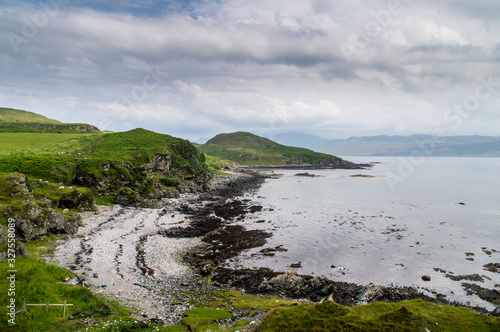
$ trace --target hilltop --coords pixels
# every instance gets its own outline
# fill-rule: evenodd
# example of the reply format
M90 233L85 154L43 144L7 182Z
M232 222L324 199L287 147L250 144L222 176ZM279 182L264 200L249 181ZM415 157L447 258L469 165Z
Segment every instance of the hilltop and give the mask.
M0 133L62 133L77 133L100 132L99 128L92 125L81 123L63 123L57 120L51 119L36 113L9 108L0 108Z
M233 133L220 134L211 139L198 148L209 155L229 160L241 165L254 166L305 166L309 165L322 166L346 166L352 164L338 157L324 153L320 153L307 149L282 145L268 139L246 132L237 132Z
M11 123L29 123L52 124L64 124L58 120L50 119L37 113L9 108L0 108L0 123L4 122Z

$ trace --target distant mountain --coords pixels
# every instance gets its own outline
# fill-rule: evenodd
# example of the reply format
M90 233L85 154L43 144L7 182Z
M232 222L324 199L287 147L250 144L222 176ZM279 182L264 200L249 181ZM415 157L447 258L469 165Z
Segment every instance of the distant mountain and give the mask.
M200 138L199 138L195 141L192 143L199 144L205 144L209 139L210 141L210 137L202 137Z
M232 161L241 165L299 165L322 164L339 164L348 163L339 158L328 154L318 153L308 149L282 145L263 137L258 136L247 132L236 132L227 134L220 134L211 139L205 144L199 147L199 149L209 155Z
M27 111L8 108L0 108L0 132L23 133L66 133L99 132L99 128L92 125L80 123L63 123L59 121L45 117L39 114Z
M318 151L344 156L408 156L419 151L429 156L451 156L478 157L500 157L500 137L482 136L449 136L437 137L429 135L414 135L410 136L383 136L351 137L347 139L336 139L328 142L318 147Z
M283 145L299 147L315 150L319 147L327 143L330 140L313 135L297 132L287 132L289 133L278 134L271 137L266 135L266 138L271 139L276 142Z

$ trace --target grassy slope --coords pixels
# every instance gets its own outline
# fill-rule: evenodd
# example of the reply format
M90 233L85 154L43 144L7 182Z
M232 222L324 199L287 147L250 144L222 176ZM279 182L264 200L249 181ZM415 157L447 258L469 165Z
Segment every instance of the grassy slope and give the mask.
M0 263L0 292L6 295L1 297L0 314L0 325L3 331L16 330L34 331L38 330L51 331L58 331L73 330L65 326L68 322L68 315L77 315L81 318L92 316L97 317L104 317L112 314L112 309L104 300L93 295L91 291L81 286L73 286L61 282L67 277L74 277L73 274L56 266L47 264L35 259L17 258L15 263L16 275L15 297L17 310L22 309L24 298L29 303L62 303L66 302L76 305L72 307L67 307L66 318L62 318L62 308L52 307L45 314L45 308L28 308L28 314L17 314L15 327L8 324L7 308L9 283L7 277L8 266L6 262Z
M105 134L97 138L92 142L81 149L80 153L98 158L121 159L134 158L142 154L151 154L164 152L170 150L173 144L180 140L171 136L142 129L135 129L131 131L116 133L111 133Z
M0 156L15 154L57 154L62 152L67 153L80 149L87 145L98 136L103 134L98 133L86 134L67 134L47 133L42 135L38 133L0 133Z
M87 124L75 123L64 123L35 113L22 110L18 110L9 108L0 108L0 133L85 133L99 131L96 127Z
M200 150L209 155L229 160L242 165L274 165L297 164L311 164L332 163L340 161L342 159L328 154L318 153L308 149L285 146L250 133L242 132L235 132L237 133L221 134L216 136L200 147Z
M31 123L54 124L63 124L62 122L52 119L46 117L35 113L22 110L18 110L9 108L0 108L0 122L19 123Z
M141 163L147 162L155 153L167 153L171 155L173 167L183 167L190 164L196 171L202 170L204 166L204 156L188 141L142 129L136 129L127 132L117 133L79 135L61 134L44 134L42 139L37 141L36 134L19 133L15 134L1 134L9 139L6 143L2 142L0 146L0 151L7 154L0 158L0 172L6 173L17 172L48 180L62 182L68 184L79 165L83 165L87 168L95 168L104 162ZM18 155L24 150L28 155Z
M434 304L420 300L413 300L396 303L388 303L376 302L366 305L354 307L345 307L333 302L326 302L314 305L303 304L295 307L274 309L264 319L260 331L264 332L281 331L297 332L302 331L403 331L452 331L461 332L500 331L500 317L495 317L480 315L468 309Z

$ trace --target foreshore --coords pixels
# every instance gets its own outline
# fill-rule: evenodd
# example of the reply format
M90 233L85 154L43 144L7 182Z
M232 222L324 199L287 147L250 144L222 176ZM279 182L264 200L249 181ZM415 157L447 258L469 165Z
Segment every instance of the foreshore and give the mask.
M242 218L247 214L258 212L262 208L238 197L245 192L257 188L263 181L262 177L253 172L242 172L226 177L219 177L214 180L209 191L202 193L182 194L180 198L164 200L162 209L151 209L119 206L100 207L96 213L83 213L83 225L72 239L59 243L54 254L54 259L57 264L72 271L87 285L95 291L117 299L121 302L138 309L137 319L156 320L169 325L177 323L183 316L183 312L191 308L190 300L214 290L226 290L233 289L259 295L278 295L286 298L307 300L317 302L328 299L344 305L355 305L378 301L397 301L419 298L438 303L447 304L446 299L430 297L411 287L389 287L374 285L366 286L343 282L336 282L323 277L302 276L292 270L285 273L263 269L229 269L223 267L223 263L246 249L263 246L272 234L256 230L246 230L242 225L234 225L233 221ZM488 313L480 308L474 308L477 312ZM266 248L271 252L281 248Z
M221 227L221 223L207 223L208 228L201 226L193 228L193 217L213 204L256 187L263 181L260 177L252 173L248 174L243 172L224 177L217 177L212 181L210 190L206 192L182 194L180 198L164 200L161 209L142 208L119 206L100 206L96 212L82 212L82 225L75 236L57 244L52 258L53 262L75 273L79 278L67 282L83 283L94 291L117 300L123 304L136 308L139 313L136 318L140 320L154 319L168 325L178 323L183 316L183 312L191 307L187 299L196 297L185 294L201 294L214 285L201 282L198 273L184 261L185 255L200 251L203 246L200 236L211 229ZM174 230L195 230L190 236L170 237L166 232Z

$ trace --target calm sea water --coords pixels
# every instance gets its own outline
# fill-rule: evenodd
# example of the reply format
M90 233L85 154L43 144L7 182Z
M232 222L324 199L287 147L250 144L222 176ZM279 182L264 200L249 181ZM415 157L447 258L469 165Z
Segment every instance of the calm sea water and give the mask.
M366 284L419 286L425 291L443 293L450 299L490 308L494 308L474 295L467 295L461 285L463 281L454 281L446 277L442 270L458 275L478 274L485 277L483 282L475 282L483 287L500 290L500 274L483 270L483 264L500 262L500 158L428 158L417 160L395 157L344 157L355 162L380 162L370 170L317 170L308 172L321 177L297 177L298 170L273 170L284 175L277 179L269 179L250 199L264 207L263 211L242 221L248 229L266 229L274 234L264 247L249 250L230 262L229 266L248 267L267 267L281 271L290 270L289 264L301 262L302 267L297 270L300 274L323 275L334 280ZM258 254L264 248L272 248L280 245L288 250L271 257ZM424 282L421 278L424 274L431 277L431 282ZM350 177L357 174L369 175L375 177Z

